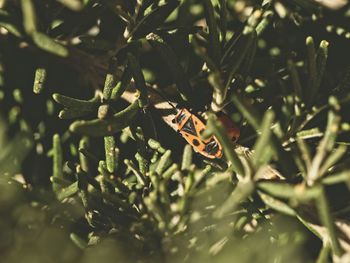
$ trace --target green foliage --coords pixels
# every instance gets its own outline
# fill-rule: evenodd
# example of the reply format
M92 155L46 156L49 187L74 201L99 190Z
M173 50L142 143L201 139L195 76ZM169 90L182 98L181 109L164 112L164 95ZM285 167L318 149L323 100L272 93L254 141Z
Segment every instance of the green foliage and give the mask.
M350 253L349 212L350 171L348 146L350 142L349 91L349 30L349 4L342 1L317 1L295 0L284 1L184 0L48 0L2 0L0 4L0 137L0 250L1 262L240 262L347 262ZM207 124L199 139L204 141L214 135L222 146L223 156L219 159L206 159L174 132L175 105L189 109ZM234 143L219 114L224 112L240 130L240 139Z

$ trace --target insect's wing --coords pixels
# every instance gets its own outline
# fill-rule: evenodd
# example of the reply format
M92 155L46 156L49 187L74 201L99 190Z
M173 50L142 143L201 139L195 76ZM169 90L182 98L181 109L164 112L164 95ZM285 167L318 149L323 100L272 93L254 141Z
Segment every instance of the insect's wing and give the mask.
M188 111L184 109L177 117L179 121L179 131L184 138L194 149L197 152L208 158L214 159L215 158L220 158L222 154L221 146L218 142L214 136L213 136L208 139L204 141L201 138L201 134L206 128L205 124L196 116L192 114Z

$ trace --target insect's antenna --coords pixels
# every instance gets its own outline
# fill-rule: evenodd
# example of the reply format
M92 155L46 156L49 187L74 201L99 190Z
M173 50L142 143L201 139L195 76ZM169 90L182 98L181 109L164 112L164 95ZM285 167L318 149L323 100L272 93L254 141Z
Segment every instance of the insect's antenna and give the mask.
M167 97L158 90L149 85L146 86L151 89L166 101L167 101L169 105L177 111L179 109L171 103Z

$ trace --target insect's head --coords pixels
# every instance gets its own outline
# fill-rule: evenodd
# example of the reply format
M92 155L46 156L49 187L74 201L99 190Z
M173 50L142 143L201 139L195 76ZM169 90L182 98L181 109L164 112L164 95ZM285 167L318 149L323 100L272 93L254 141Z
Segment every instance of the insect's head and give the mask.
M176 108L176 114L173 120L173 123L180 124L186 117L186 113L183 108L177 107Z

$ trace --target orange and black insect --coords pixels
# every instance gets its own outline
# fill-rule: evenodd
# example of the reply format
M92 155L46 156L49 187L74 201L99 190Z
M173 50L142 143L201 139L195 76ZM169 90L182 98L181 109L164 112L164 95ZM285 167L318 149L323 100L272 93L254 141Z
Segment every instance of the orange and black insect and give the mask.
M175 109L175 117L172 122L175 124L178 131L187 142L193 147L195 151L208 158L212 159L221 158L223 151L221 145L215 136L212 136L205 140L201 139L201 134L206 128L205 124L195 115L185 108L175 107L161 92L156 90L152 88L153 91L168 102L171 107ZM226 115L218 119L223 123L226 128L228 134L232 140L236 141L239 136L239 130L234 126L233 121L229 122L230 118Z
M206 127L204 123L196 116L186 109L184 108L178 110L174 120L177 125L179 133L183 136L186 141L193 147L195 151L210 159L221 158L222 156L222 147L214 135L205 140L202 140L200 135L204 131Z

